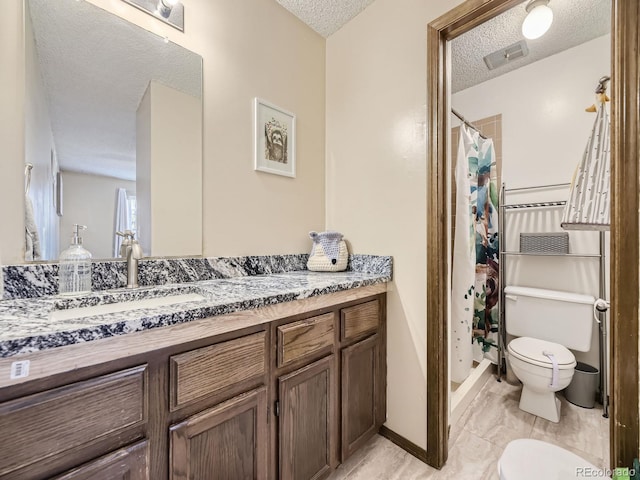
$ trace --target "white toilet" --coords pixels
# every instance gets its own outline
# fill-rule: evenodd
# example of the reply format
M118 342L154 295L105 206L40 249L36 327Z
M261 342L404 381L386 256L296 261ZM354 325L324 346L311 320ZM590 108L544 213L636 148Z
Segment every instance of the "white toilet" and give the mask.
M529 439L518 439L509 443L498 461L499 480L539 480L600 479L609 478L604 471L576 455L558 446L537 440Z
M514 373L523 384L519 407L523 410L556 423L560 421L560 402L554 393L567 387L573 377L576 361L571 349L584 352L590 350L592 333L594 297L565 292L514 286L505 287L505 318L507 334L518 337L508 343L509 362Z

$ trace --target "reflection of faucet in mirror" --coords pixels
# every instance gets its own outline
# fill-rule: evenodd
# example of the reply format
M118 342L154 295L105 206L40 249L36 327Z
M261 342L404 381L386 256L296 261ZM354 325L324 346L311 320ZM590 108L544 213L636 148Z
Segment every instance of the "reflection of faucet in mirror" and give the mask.
M135 238L135 233L129 230L125 230L125 232L116 231L116 234L124 238L120 248L120 256L127 259L127 288L138 288L138 260L143 257L143 253L142 248Z

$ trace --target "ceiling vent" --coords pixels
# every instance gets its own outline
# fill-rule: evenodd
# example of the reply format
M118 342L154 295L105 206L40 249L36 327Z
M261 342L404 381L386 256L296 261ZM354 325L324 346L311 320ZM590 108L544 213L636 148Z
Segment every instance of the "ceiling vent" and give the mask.
M524 39L505 48L492 53L484 57L484 61L490 71L513 61L519 58L525 57L529 52L527 45Z

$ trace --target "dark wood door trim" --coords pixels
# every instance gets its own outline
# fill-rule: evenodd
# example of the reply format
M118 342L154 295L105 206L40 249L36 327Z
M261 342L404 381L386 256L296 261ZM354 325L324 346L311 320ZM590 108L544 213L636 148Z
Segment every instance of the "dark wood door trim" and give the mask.
M640 131L638 100L640 93L640 75L638 57L640 53L640 41L639 37L640 7L638 0L614 0L612 18L612 63L611 176L612 201L611 218L611 285L610 296L612 305L610 318L611 388L612 399L610 412L611 466L631 466L633 459L639 455L638 322L639 265L640 261L639 243L640 233L638 212L640 193L639 165L640 157L639 151Z
M447 220L450 214L450 207L447 180L450 170L450 161L447 156L450 127L449 116L450 60L447 45L448 41L512 7L523 0L468 0L431 23L427 26L427 89L428 160L427 169L428 198L427 205L427 373L427 463L440 469L447 461L448 447L447 437L448 433L448 315L450 296L448 237Z
M612 29L612 121L611 184L612 207L611 248L611 393L611 466L629 466L638 453L639 412L638 405L638 302L640 287L640 224L638 213L640 194L639 160L640 124L637 100L640 96L640 72L638 66L640 47L638 28L640 9L637 0L613 0ZM524 0L468 0L429 24L427 28L427 136L428 142L427 267L427 463L440 469L447 460L448 400L448 317L450 287L449 274L449 252L441 250L449 246L447 223L450 212L447 182L450 166L447 153L450 128L449 115L450 60L447 47L447 42L516 5Z

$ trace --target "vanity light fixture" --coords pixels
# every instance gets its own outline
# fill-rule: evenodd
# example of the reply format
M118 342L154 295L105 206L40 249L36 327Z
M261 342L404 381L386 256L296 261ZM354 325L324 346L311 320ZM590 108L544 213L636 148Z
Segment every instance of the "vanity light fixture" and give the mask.
M178 0L158 0L157 9L158 13L164 18L169 18L173 8L178 2Z
M184 7L179 0L122 0L125 2L151 15L181 31L184 31Z
M540 37L546 33L550 27L553 21L553 12L549 6L548 7L549 0L531 0L526 7L527 15L522 25L522 32L525 38L532 40Z

